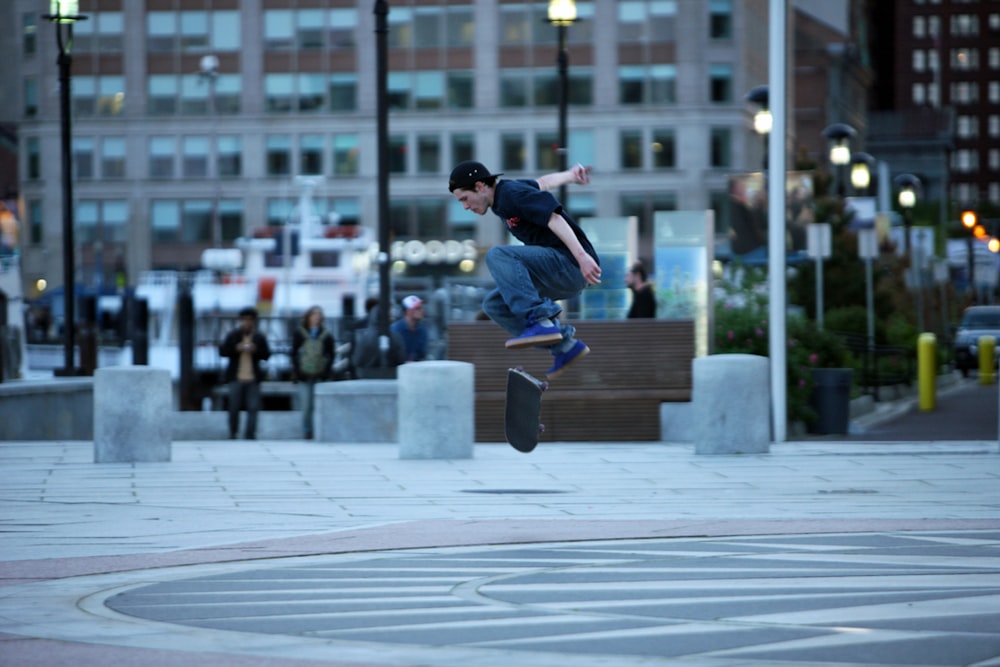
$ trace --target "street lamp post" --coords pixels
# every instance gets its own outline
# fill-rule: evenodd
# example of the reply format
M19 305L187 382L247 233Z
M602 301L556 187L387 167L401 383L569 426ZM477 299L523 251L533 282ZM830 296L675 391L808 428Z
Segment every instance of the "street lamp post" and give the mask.
M390 269L389 184L388 103L387 91L388 77L388 23L389 5L387 0L376 0L374 10L376 21L376 53L377 158L378 168L377 188L378 220L378 246L379 294L377 323L380 357L380 369L388 378L390 371L389 367L390 333L389 329L390 309Z
M557 28L558 36L558 70L560 86L558 129L558 162L560 171L566 170L568 165L568 139L567 135L568 95L569 84L568 77L568 54L566 40L566 29L577 19L577 12L575 0L550 0L548 8L548 21ZM559 187L559 199L563 206L567 207L567 188L565 184Z
M750 90L745 96L745 100L759 106L758 110L755 114L753 120L754 131L763 138L763 147L762 168L766 174L768 166L768 136L772 130L773 120L769 104L769 90L767 85L759 85Z
M222 231L220 227L219 210L219 178L218 167L219 163L218 154L218 118L217 109L216 86L218 76L219 58L211 53L200 58L198 75L200 81L206 82L208 86L209 110L212 121L212 141L215 145L211 147L210 153L215 155L216 174L214 174L215 190L213 198L211 214L211 225L214 247L221 247L222 241ZM210 171L209 177L213 177Z
M72 27L74 23L88 18L79 14L78 2L71 0L52 0L50 4L50 14L43 16L54 24L57 38L60 93L62 195L62 211L64 295L64 366L53 373L58 376L69 376L78 375L74 357L75 337L75 274L72 169L71 126L71 65Z
M837 186L836 193L841 196L846 196L846 185L843 170L851 161L850 141L856 134L856 130L851 126L844 123L834 123L823 130L822 135L828 139L829 145L829 162L834 166L837 180Z

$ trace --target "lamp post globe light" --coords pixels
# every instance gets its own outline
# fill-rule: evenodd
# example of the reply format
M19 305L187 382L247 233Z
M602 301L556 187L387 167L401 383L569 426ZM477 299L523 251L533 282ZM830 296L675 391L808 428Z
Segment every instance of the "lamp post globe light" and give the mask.
M773 118L769 105L769 90L767 85L759 85L750 90L745 96L745 101L755 104L759 107L753 118L753 126L756 133L762 137L763 143L762 167L766 173L768 166L768 136L772 130Z
M567 169L568 153L567 123L568 105L568 54L566 40L566 29L575 22L578 15L575 0L550 0L548 7L548 21L557 28L558 36L558 57L559 91L558 144L558 163L560 171ZM559 199L563 206L567 207L567 187L563 184L559 189Z
M856 130L850 125L843 123L834 123L825 128L822 134L829 142L829 162L834 166L838 183L837 193L842 196L846 195L846 185L843 176L843 170L851 161L850 141L856 134Z
M916 202L918 192L921 186L920 180L915 176L911 174L901 174L894 179L898 192L897 199L899 206L903 209L904 229L905 234L904 241L904 253L908 262L909 260L911 246L910 231L912 224L912 210Z
M874 157L865 152L855 152L851 158L851 173L850 177L851 183L855 191L862 194L866 193L871 183L872 177L872 170L876 163Z
M76 21L87 20L86 16L79 14L79 3L74 0L51 0L50 13L42 17L54 23L58 52L57 64L59 69L61 149L63 261L64 307L64 366L54 371L55 376L69 376L78 375L74 358L75 336L75 270L74 247L74 214L73 210L71 126L71 64L72 26Z

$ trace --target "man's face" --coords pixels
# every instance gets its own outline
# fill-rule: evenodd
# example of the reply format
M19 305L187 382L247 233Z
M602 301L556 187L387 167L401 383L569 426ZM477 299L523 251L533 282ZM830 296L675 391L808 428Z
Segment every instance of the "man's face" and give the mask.
M239 325L243 331L248 333L252 332L255 328L256 322L255 318L248 316L243 316L239 318Z
M462 189L456 189L453 193L455 197L462 205L465 210L469 210L480 215L484 215L488 211L492 201L492 190L488 188L481 182L476 182L474 190Z

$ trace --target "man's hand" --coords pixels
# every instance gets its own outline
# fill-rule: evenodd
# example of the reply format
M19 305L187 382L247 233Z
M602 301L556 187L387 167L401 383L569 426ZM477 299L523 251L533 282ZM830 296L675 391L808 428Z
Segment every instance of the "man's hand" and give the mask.
M572 180L571 182L576 184L585 185L590 184L590 175L592 168L591 166L585 166L579 163L569 169Z

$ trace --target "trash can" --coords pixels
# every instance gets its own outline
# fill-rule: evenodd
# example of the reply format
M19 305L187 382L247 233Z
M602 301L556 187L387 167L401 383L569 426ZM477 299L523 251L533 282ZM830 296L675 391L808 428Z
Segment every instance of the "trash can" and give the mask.
M812 370L815 385L812 397L812 406L817 414L817 419L810 432L818 434L846 434L848 430L850 406L850 393L853 382L853 368L825 368Z

